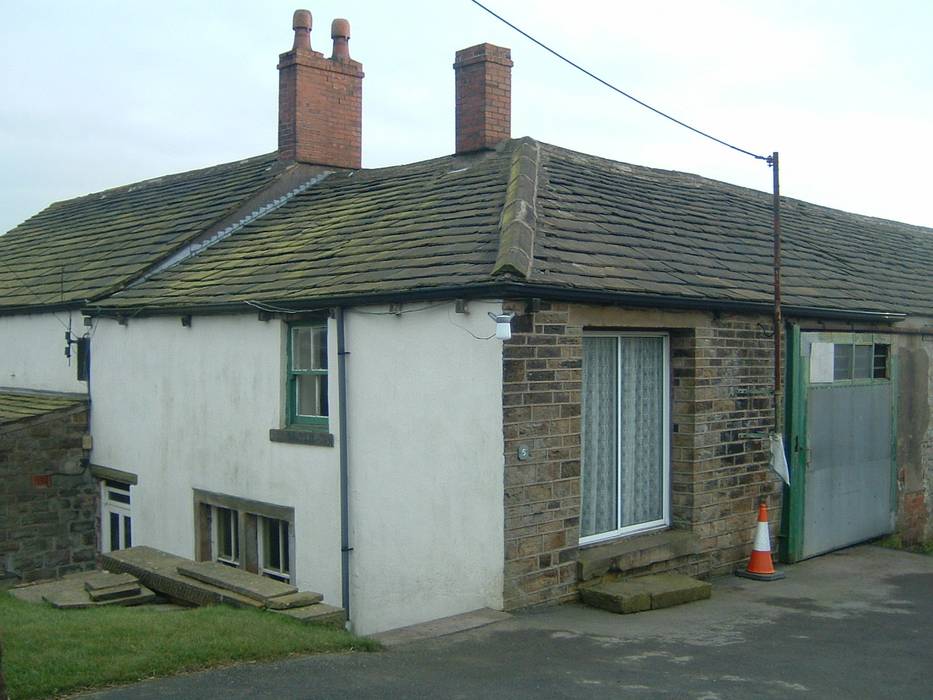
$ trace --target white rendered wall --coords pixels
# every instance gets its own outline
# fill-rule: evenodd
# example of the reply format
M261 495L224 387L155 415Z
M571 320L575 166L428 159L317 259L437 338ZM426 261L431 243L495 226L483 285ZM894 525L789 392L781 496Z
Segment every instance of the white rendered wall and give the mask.
M458 324L483 337L495 331L486 311L502 309L500 304L470 302L468 315L454 314L452 302L396 317L384 307L348 311L346 316L349 428L351 619L355 631L366 634L486 607L501 608L503 560L503 468L501 406L501 341L476 340ZM92 347L93 463L138 474L139 482L133 490L134 541L192 558L195 548L192 488L196 488L295 508L296 582L302 589L320 591L328 604L341 605L338 395L335 321L329 324L330 406L335 448L271 443L268 429L281 426L282 403L283 323L247 315L195 317L191 328L184 328L177 317L131 319L126 327L101 319Z
M494 339L478 341L456 323L478 336L489 336L495 328L486 311L501 310L501 304L469 302L469 314L454 314L452 303L400 316L361 314L385 309L362 309L347 313L347 348L351 517L351 602L354 631L366 634L486 607L501 608L504 558L503 529L502 343ZM423 308L426 304L412 304L403 309Z
M74 393L86 393L87 383L76 380L76 352L74 345L71 362L64 356L65 342L65 333L69 320L69 311L51 313L5 316L0 315L0 387ZM74 335L83 335L85 331L80 313L70 312Z
M138 474L139 482L132 490L134 544L145 544L190 558L195 554L193 488L295 508L296 555L294 568L299 588L321 592L328 604L340 605L340 531L338 448L272 443L268 430L281 427L282 322L259 322L255 314L194 317L191 328L183 328L178 317L131 319L126 326L101 319L93 339L91 376L93 463ZM333 332L330 357L335 357ZM331 391L334 406L337 392Z

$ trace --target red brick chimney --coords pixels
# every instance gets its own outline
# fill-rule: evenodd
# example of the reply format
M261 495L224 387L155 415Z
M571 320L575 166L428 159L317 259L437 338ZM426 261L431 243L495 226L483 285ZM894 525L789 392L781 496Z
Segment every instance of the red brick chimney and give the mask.
M454 66L456 79L456 153L460 154L485 149L492 149L500 142L511 137L511 66L510 49L485 43L457 51Z
M336 18L332 24L333 53L329 59L311 49L310 36L312 21L311 12L299 9L293 15L294 42L292 50L279 56L279 108L278 153L280 159L314 164L356 169L361 167L362 65L350 58L348 44L350 33L349 21Z

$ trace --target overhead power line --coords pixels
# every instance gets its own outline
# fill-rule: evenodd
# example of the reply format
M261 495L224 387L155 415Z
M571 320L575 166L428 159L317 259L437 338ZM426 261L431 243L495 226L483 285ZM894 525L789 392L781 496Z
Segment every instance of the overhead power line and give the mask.
M763 156L739 147L692 126L654 107L626 92L583 67L529 34L514 24L481 3L477 0L471 0L472 3L564 62L605 86L631 100L643 107L697 134L750 157L771 163L772 156Z

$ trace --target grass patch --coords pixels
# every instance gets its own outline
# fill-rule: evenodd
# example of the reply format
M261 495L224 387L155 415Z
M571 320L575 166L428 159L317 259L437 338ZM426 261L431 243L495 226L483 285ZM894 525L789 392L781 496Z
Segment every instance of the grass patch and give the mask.
M899 534L893 534L876 541L877 544L883 547L927 555L933 555L933 540L930 540L911 545L905 545Z
M310 626L282 616L260 611L219 606L162 612L146 606L135 608L112 607L77 610L64 610L17 600L5 592L0 592L0 637L3 643L3 672L11 700L46 697L237 662L269 660L295 654L377 650L379 644L336 629Z

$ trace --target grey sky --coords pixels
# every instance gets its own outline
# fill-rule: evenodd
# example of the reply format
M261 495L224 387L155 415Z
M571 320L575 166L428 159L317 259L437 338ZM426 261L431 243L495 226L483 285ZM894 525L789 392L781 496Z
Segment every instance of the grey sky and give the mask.
M695 173L764 190L770 189L770 171L764 164L715 145L661 119L577 73L464 0L206 2L111 0L29 3L3 0L0 52L0 231L7 230L54 201L147 178L270 152L276 148L277 54L291 47L291 11L303 5L313 13L312 47L330 54L329 21L346 16L352 26L351 55L364 64L363 164L370 167L416 161L453 151L453 57L455 50L485 41L513 48L513 133L621 161ZM933 58L928 35L933 22L933 4L925 1L852 2L694 1L536 2L489 0L486 4L613 83L683 120L754 152L781 151L782 193L832 207L931 226L927 172L933 160Z

